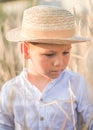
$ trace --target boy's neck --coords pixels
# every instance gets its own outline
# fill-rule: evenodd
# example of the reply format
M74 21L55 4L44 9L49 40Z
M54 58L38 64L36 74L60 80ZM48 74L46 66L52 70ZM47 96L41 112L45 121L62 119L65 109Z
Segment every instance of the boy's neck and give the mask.
M30 83L34 85L42 92L46 86L46 85L52 80L41 75L35 75L28 72L27 74L27 78Z

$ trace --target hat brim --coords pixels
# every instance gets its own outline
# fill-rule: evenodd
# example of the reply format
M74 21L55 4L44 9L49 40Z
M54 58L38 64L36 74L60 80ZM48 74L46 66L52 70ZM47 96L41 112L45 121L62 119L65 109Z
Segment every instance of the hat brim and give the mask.
M29 38L31 39L22 36L21 33L21 28L16 28L14 29L13 29L6 34L6 39L11 42L21 42L25 41L34 42L44 43L55 44L70 44L71 42L71 44L83 42L89 41L89 38L79 36L75 36L66 38L57 38L59 39L55 38Z

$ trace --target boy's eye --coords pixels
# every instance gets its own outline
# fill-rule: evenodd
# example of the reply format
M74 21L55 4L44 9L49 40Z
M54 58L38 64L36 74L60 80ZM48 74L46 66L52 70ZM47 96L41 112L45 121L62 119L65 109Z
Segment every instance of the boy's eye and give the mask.
M53 53L49 54L45 54L45 56L50 57L52 57L56 54L51 54Z
M63 52L63 55L65 55L69 54L68 50L67 52Z

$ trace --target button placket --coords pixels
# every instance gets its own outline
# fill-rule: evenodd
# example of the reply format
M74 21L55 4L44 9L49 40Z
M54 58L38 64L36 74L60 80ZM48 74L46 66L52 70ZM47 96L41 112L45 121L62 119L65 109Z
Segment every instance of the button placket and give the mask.
M43 130L45 126L45 107L43 102L44 100L41 96L40 100L40 104L39 113L39 126L40 130Z
M39 112L40 116L39 117L40 121L43 121L44 119L44 107L43 102L43 98L40 98L40 111Z

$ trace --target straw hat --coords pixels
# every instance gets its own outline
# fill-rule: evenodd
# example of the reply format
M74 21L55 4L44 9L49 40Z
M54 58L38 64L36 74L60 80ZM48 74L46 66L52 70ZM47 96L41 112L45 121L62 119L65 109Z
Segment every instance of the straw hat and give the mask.
M43 5L39 5L25 10L23 16L22 26L18 28L12 29L12 30L8 32L6 36L7 40L15 42L27 41L34 42L45 43L58 44L62 44L75 43L84 42L88 40L88 39L83 37L77 36L76 37L75 30L75 19L73 15L68 11L58 7L54 6Z

